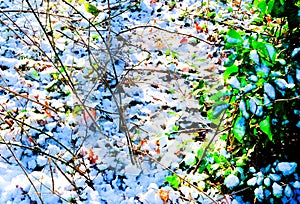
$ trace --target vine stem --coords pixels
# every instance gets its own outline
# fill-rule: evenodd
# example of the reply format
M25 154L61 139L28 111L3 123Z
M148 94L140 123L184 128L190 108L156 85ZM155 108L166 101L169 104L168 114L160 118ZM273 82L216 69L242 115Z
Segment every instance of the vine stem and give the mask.
M218 134L221 126L221 124L224 119L224 117L226 113L226 109L225 109L222 115L221 119L213 136L210 140L207 146L208 147L205 147L204 151L201 157L197 163L194 170L193 170L192 174L195 174L196 173L198 168L199 168L200 164L205 156L207 151L208 151L209 146L211 145L215 138ZM232 95L229 100L230 102L232 97Z

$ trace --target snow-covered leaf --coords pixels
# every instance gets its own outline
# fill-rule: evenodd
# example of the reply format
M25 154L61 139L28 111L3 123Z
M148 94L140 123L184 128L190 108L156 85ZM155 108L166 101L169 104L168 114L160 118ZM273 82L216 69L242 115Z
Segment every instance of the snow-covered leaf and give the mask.
M270 174L269 177L271 179L274 181L280 181L281 180L281 176L277 174Z
M300 69L296 69L296 78L300 83Z
M282 196L282 193L283 189L281 185L280 185L275 182L274 182L272 186L273 195L278 198Z
M260 59L257 51L255 50L251 50L250 53L250 59L256 63L257 64L261 63L260 62Z
M295 172L297 165L297 163L293 162L280 162L279 164L278 162L277 168L280 172L281 171L284 176L290 175L291 174Z
M254 190L255 197L260 201L262 201L264 198L264 194L262 186L260 186Z
M275 95L276 97L275 92L275 88L270 84L266 82L264 84L264 90L267 95L272 99L275 99Z
M266 47L269 54L270 59L274 62L276 58L276 51L274 47L272 46L274 45L269 44L265 44Z
M271 183L270 177L269 179L268 177L264 179L264 185L268 187L272 184Z
M225 184L227 188L231 189L239 185L239 181L240 182L238 177L232 174L231 174L225 178L224 183Z
M247 181L247 185L249 186L253 186L256 185L257 179L257 177L254 177L252 178Z
M263 108L261 104L261 101L256 98L251 98L249 102L250 110L252 113L258 116L262 116L263 114Z
M240 87L240 83L236 76L231 77L228 81L228 83L232 88L239 89Z
M291 197L293 193L291 188L290 185L286 185L285 190L284 188L284 193L287 197Z
M241 100L239 106L239 108L242 113L243 117L245 117L247 120L249 117L249 113L247 111L246 104L244 100Z
M285 81L287 80L281 79L276 79L275 82L279 88L283 90L287 88L292 88L296 85L294 84L289 84Z
M240 116L236 121L233 128L233 133L236 139L240 142L242 142L242 140L245 134L246 130L246 122L244 118L245 117Z
M292 186L295 188L300 188L300 182L298 181L296 181L292 183Z

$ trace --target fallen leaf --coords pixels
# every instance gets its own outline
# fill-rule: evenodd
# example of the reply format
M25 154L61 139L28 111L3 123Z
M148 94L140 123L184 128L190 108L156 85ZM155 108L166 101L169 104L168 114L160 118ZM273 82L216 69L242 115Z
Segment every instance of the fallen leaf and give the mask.
M185 67L180 70L183 72L189 72L190 68L189 67Z
M185 37L181 39L180 44L187 43L188 42L187 37L186 39Z
M203 30L202 27L197 23L199 22L195 22L196 31L202 31Z
M168 200L170 200L169 196L169 192L171 191L168 190L166 191L162 189L159 189L157 192L162 200L164 204L167 204L168 202Z

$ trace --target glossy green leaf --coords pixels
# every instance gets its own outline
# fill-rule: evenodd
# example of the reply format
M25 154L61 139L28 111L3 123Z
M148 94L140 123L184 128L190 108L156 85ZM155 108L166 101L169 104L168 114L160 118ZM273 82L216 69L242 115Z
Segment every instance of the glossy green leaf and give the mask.
M229 104L225 102L221 101L219 101L215 103L213 108L212 108L213 110L212 115L208 118L211 119L215 119L221 116L222 112L226 110L229 106ZM213 118L210 118L211 117Z
M282 6L284 6L285 3L284 0L279 0Z
M265 14L267 9L267 5L265 0L261 1L258 5L258 7L263 14Z
M273 139L273 135L271 131L270 116L267 116L266 118L259 123L260 127L261 130L266 134L267 134L268 137L270 141L274 142Z
M226 69L223 75L224 79L225 80L226 80L233 74L238 72L238 67L236 65L232 65L232 66L226 68Z
M171 54L171 50L169 49L168 48L165 52L165 55L168 56Z
M200 159L202 156L204 152L204 150L205 149L201 148L197 151L197 157Z
M93 5L89 3L85 3L84 6L87 12L90 13L95 16L95 17L99 15L100 11Z
M271 44L265 44L265 46L268 52L269 57L272 61L273 63L275 61L276 57L276 51L273 45Z
M36 70L32 68L30 71L31 74L33 78L38 79L39 79L39 74Z
M275 2L275 0L270 0L267 5L268 5L268 8L266 13L268 14L271 13L272 10Z
M233 128L233 133L235 137L238 141L242 143L242 140L246 132L246 122L245 120L241 115L236 121Z
M212 95L209 99L212 100L217 101L221 99L224 95L224 92L222 91L220 91Z
M265 45L265 43L261 42L253 41L252 45L254 49L256 49L260 55L261 56L265 58L268 58L269 56L268 50L267 49Z
M178 188L180 184L180 180L178 176L174 175L173 176L169 176L165 177L165 180L170 183L171 186L176 189Z
M230 29L227 33L227 37L226 39L227 43L234 44L240 44L244 41L243 40L239 33L233 29Z

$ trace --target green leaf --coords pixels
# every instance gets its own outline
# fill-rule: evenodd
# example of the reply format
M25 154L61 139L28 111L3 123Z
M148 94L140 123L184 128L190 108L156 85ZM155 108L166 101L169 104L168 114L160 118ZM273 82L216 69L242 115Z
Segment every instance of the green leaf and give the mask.
M39 74L37 70L36 72L36 70L32 68L30 71L31 72L31 76L35 79L39 80Z
M258 7L263 14L265 14L266 13L267 5L265 0L261 1L258 5Z
M100 11L93 5L89 3L85 3L84 6L87 12L90 13L95 16L95 17L99 15Z
M180 184L180 180L178 176L174 175L173 176L169 176L165 177L165 180L170 183L171 186L176 189L178 188Z
M243 40L239 33L233 29L231 29L227 32L227 36L226 40L228 43L235 44L240 44L244 41Z
M202 156L204 152L204 150L205 149L201 148L197 151L197 156L199 160Z
M245 120L241 115L236 121L233 128L233 133L236 139L241 143L242 143L242 140L246 132L246 122Z
M219 100L224 96L224 92L222 91L220 91L212 95L209 99L212 100L216 101Z
M276 51L273 45L271 44L265 44L265 46L268 52L269 56L269 57L272 61L273 63L275 61L276 57Z
M172 128L172 131L178 132L179 128L180 127L175 125L173 126L172 126L171 130Z
M262 42L252 41L252 44L253 48L257 50L260 56L264 57L265 58L269 58L269 53L265 43Z
M266 118L259 123L260 129L266 134L267 134L268 137L270 141L274 142L273 137L273 135L271 131L270 116L267 116Z
M232 65L232 66L226 68L226 69L223 75L225 81L226 80L232 75L232 74L237 73L239 69L238 68L236 65Z
M258 7L259 4L261 0L254 0L253 5L255 6L253 7Z
M172 58L177 59L178 59L179 53L174 51L171 51Z
M223 111L225 111L229 106L229 104L223 101L219 101L215 103L212 109L213 109L212 115L208 118L211 119L215 119L220 117Z
M177 112L173 111L167 111L168 114L173 115L178 115Z
M165 55L168 56L171 54L171 50L169 49L165 51Z
M284 6L285 2L284 0L280 0L281 5Z
M268 8L266 13L268 14L271 13L272 10L275 2L275 0L270 0L267 5L268 5Z

